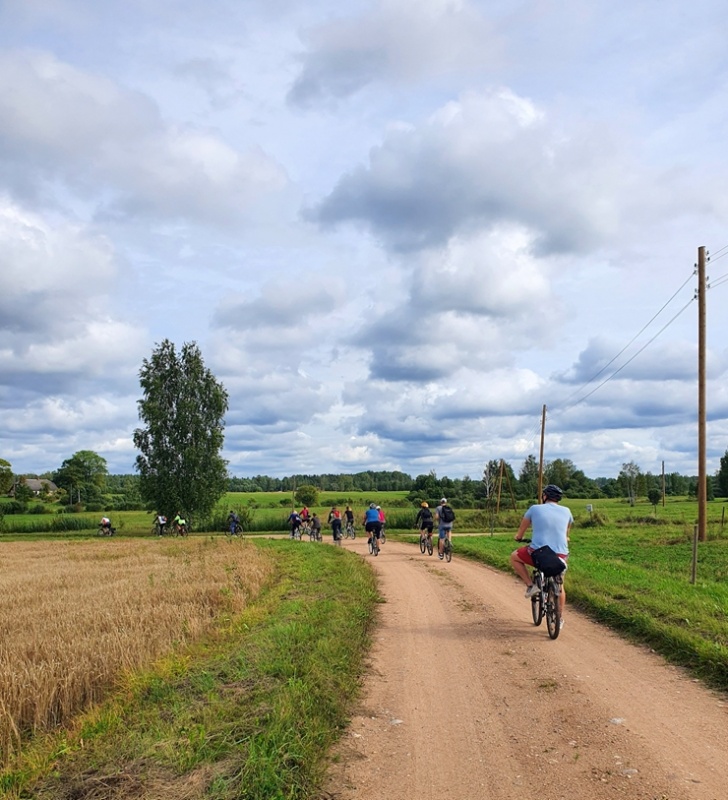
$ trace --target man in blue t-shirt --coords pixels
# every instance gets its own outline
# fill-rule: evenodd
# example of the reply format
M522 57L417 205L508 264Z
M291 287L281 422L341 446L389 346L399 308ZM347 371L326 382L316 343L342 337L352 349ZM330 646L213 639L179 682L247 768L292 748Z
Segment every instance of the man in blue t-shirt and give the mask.
M569 554L569 532L574 520L569 508L558 505L563 496L563 491L557 486L550 484L543 489L542 504L531 506L525 513L515 537L515 541L521 541L528 527L532 527L531 544L514 550L510 556L511 565L516 573L527 586L525 597L530 598L540 590L533 583L527 567L534 567L531 554L534 550L547 545L566 562ZM560 596L560 607L563 614L566 596L562 585ZM563 581L563 572L560 577Z

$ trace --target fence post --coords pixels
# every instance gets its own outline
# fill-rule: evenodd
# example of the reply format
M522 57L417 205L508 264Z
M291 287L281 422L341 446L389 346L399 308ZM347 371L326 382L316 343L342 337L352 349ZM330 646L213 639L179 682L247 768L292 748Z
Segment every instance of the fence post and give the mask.
M692 560L691 577L691 584L696 584L697 564L697 554L699 530L699 526L695 524L693 535Z

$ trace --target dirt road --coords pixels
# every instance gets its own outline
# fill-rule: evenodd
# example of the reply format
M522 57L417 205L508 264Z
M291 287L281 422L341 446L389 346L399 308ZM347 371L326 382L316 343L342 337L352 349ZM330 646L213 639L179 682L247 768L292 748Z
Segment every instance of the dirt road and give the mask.
M360 706L334 755L323 797L335 800L598 800L618 798L633 800L726 800L728 796L728 697L709 691L646 649L631 645L567 607L564 630L556 641L549 640L544 625L534 628L522 585L512 577L458 557L457 544L451 564L420 554L418 547L389 541L378 558L367 555L364 538L343 544L370 560L378 575L384 599Z

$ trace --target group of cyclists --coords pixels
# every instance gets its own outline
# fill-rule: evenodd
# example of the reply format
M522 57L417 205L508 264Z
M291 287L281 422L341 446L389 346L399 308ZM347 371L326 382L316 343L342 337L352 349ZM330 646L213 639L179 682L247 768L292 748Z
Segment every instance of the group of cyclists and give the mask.
M173 518L171 524L168 529L169 522L167 517L161 513L157 513L154 524L154 529L157 536L165 536L168 532L173 533L179 536L186 536L188 532L189 528L188 522L185 516L181 512L177 512Z
M432 552L431 540L435 524L438 528L438 559L443 560L446 546L452 548L452 532L455 516L453 509L448 504L446 498L442 498L435 510L434 515L427 502L422 502L415 521L415 527L419 528L421 536L425 537L430 545L427 551Z
M318 514L310 511L305 505L300 511L293 510L287 520L289 526L291 539L300 539L303 532L307 532L320 542L322 525L321 519ZM340 544L343 534L343 527L345 523L348 535L354 536L354 512L348 504L343 514L335 504L328 513L327 524L331 527L334 544Z
M521 543L528 528L532 527L532 537L511 553L510 562L515 573L526 586L525 596L530 599L540 591L534 584L529 568L534 569L534 552L547 549L564 564L563 571L555 579L560 586L559 603L561 613L560 622L563 626L563 613L566 597L563 581L569 553L569 534L574 521L570 509L559 505L564 493L557 485L549 484L543 490L540 504L534 504L526 511L515 536L516 541ZM443 560L446 550L452 549L452 535L455 513L444 496L433 511L426 501L422 501L415 520L415 527L428 543L427 552L433 553L432 538L436 525L438 533L438 558ZM322 520L304 504L300 511L293 510L287 519L291 539L299 539L304 530L317 540L321 540ZM376 556L384 542L385 515L380 506L372 501L364 513L362 521L370 543L374 537L378 546L369 550ZM327 523L331 528L334 543L340 545L345 524L347 535L355 538L355 516L350 504L342 512L333 504L328 514ZM177 511L171 522L170 531L182 536L188 533L188 523L184 515ZM231 510L227 519L227 530L234 535L243 532L238 514ZM168 530L168 518L159 512L155 518L154 528L157 535L162 537ZM102 516L99 526L100 535L112 536L115 532L109 517Z
M510 561L515 573L526 586L525 596L530 599L540 590L533 583L531 570L536 566L534 552L546 549L563 563L563 571L555 577L559 587L560 626L563 626L563 611L566 600L564 585L564 576L569 554L569 534L574 521L570 509L559 504L563 497L563 492L557 485L549 484L542 490L541 503L532 505L525 513L515 537L516 542L522 543L527 529L532 527L532 537L511 553ZM431 541L436 525L438 533L438 558L442 560L446 552L452 549L452 535L455 513L444 496L433 511L426 500L422 502L415 520L415 527L428 542L427 552L434 552ZM376 538L378 546L369 550L377 556L384 541L383 531L386 520L381 507L372 502L366 510L362 521L370 542L372 537ZM328 522L331 526L334 543L339 544L342 537L342 513L333 505L328 516ZM296 531L309 517L309 508L305 507L299 512L293 511L288 519L291 527L291 538L295 538ZM353 528L355 515L348 505L343 515L347 525ZM318 517L314 512L312 519L320 531L321 524Z

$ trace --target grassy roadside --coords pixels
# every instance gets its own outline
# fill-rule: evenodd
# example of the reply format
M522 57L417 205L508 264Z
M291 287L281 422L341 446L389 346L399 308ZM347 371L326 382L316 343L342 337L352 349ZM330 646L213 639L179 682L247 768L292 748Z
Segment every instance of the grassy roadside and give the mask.
M694 585L690 583L692 544L686 535L641 529L630 530L572 531L571 556L566 585L569 603L636 641L647 644L672 662L685 667L714 687L728 691L728 539L717 539L700 544L698 550L698 578ZM501 570L510 571L509 556L515 545L512 531L507 534L492 536L455 537L455 553L486 563ZM416 542L417 536L407 536L406 540Z
M284 542L263 541L257 544L275 557L277 576L271 586L239 616L221 623L214 635L154 665L147 673L127 676L124 689L104 705L77 719L71 730L34 742L12 769L0 775L0 789L7 798L69 799L125 797L184 798L303 798L311 796L323 774L327 752L345 724L355 694L378 597L373 576L365 562L345 551L330 547L294 546Z

